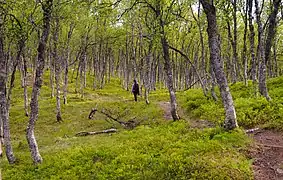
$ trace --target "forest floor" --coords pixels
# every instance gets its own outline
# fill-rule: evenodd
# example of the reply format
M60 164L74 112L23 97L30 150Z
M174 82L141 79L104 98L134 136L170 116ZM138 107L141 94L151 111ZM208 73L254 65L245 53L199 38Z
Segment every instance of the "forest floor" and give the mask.
M191 129L192 128L196 128L201 129L206 128L215 127L214 123L211 122L207 120L204 120L196 118L190 119L192 118L187 117L186 113L182 108L178 107L178 112L181 119L185 119L185 120L189 121ZM166 102L162 101L158 103L160 107L164 112L163 117L166 120L173 120L171 113L171 111L170 102Z
M272 130L257 129L249 136L254 139L254 144L250 147L249 152L250 158L254 159L252 166L254 174L254 180L283 180L283 133ZM206 120L196 119L189 120L191 128L200 128L198 129L213 127L214 124ZM172 120L170 112L170 102L159 102L159 104L164 113L163 117L167 120ZM183 110L179 108L179 112L183 115Z
M170 102L166 102L162 101L163 102L159 102L159 104L160 108L164 111L164 115L163 116L165 120L172 120L172 118L170 110L171 109L170 106Z
M171 119L169 96L167 90L161 88L151 92L149 96L150 104L145 104L143 97L138 97L138 102L134 102L132 94L122 88L120 79L113 79L102 89L92 90L90 77L83 98L76 90L76 83L71 81L69 85L68 96L68 104L62 106L62 117L64 121L60 123L56 122L55 98L50 97L49 73L45 73L44 81L39 99L40 111L35 131L43 161L41 165L36 166L32 163L27 143L25 137L25 130L28 119L24 114L23 107L22 88L19 81L13 90L10 113L11 138L14 152L17 158L17 164L10 166L5 158L0 158L0 171L3 179L140 179L268 179L282 179L281 175L283 158L282 151L283 142L282 138L283 126L283 99L281 95L283 91L283 77L270 80L269 85L270 94L273 99L272 104L261 97L255 97L251 87L240 83L230 86L236 108L238 123L241 128L227 132L222 127L224 116L224 110L221 101L216 102L204 96L200 89L193 89L183 92L177 92L178 110L181 120L175 122ZM132 130L125 129L118 123L111 121L101 113L96 113L93 119L88 119L89 111L95 107L104 111L125 122L135 118L141 124ZM92 136L80 137L75 136L79 132L89 132L105 130L112 128L117 129L118 133L104 134ZM266 128L270 130L260 130L248 135L242 130L254 127ZM32 87L28 87L29 95ZM219 95L219 91L215 91Z
M260 130L255 132L255 133L251 135L253 137L254 141L254 147L250 150L250 154L253 159L254 159L253 164L253 168L255 180L282 180L283 178L283 133L270 130Z

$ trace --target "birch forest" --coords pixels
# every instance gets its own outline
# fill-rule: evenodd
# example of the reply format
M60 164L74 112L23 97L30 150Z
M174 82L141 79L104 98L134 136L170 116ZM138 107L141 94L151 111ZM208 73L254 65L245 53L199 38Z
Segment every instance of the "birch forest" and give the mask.
M283 35L283 3L279 0L101 0L0 0L0 164L0 179L163 179L283 179Z

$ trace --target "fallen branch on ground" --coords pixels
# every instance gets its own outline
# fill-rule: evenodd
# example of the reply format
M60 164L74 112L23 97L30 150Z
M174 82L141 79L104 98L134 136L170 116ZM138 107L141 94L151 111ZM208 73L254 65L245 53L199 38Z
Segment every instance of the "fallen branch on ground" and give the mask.
M98 112L104 115L108 118L116 122L117 122L126 129L132 129L136 127L138 124L139 126L139 122L133 121L137 118L136 117L127 121L122 121L118 119L121 116L118 116L118 118L112 117L114 116L110 115L110 112L107 113L104 109L100 110L96 109L98 108L93 108L90 113L88 117L90 119L92 119L95 113Z
M76 136L83 136L94 135L106 133L116 133L117 131L117 129L112 128L110 129L100 131L88 132L80 132L75 135Z
M248 133L252 133L256 132L260 130L259 128L252 128L254 129L249 129L244 132Z

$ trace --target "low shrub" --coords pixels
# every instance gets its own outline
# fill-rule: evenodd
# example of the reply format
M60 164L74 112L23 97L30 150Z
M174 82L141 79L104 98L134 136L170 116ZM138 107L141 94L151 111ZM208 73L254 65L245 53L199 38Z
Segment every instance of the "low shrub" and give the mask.
M180 121L152 127L146 126L141 126L134 130L130 131L125 131L119 134L112 135L111 139L106 135L101 137L101 144L91 143L90 144L54 153L44 153L44 163L40 165L36 166L29 164L24 164L14 165L12 169L9 165L2 166L4 179L106 179L189 179L251 179L252 175L249 160L239 151L246 148L249 140L241 130L226 132L219 128L206 129L202 130L190 129L188 123Z

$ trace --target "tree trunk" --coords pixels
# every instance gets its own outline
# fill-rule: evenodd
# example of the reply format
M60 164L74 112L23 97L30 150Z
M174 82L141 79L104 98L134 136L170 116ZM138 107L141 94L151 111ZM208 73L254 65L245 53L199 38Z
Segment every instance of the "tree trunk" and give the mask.
M249 9L248 11L249 19L248 17L249 24L249 28L250 34L249 38L250 44L251 62L251 77L253 81L253 84L256 84L257 79L256 72L256 62L255 49L255 45L254 43L255 39L255 35L253 23L253 0L247 0L248 2Z
M147 52L145 65L144 82L145 98L146 104L149 104L149 97L148 99L150 88L150 63L152 56L152 48L153 44L152 40L150 40L149 45L148 54Z
M161 30L161 43L163 51L164 61L164 67L166 75L166 82L168 90L170 95L171 113L173 120L179 120L180 118L177 112L177 104L174 86L173 81L172 68L169 53L169 46L167 41L165 32L164 27L164 23L162 19L160 9L157 9L156 14L157 18L159 18L159 23Z
M216 76L217 82L218 83L225 111L226 119L225 117L224 125L225 129L230 130L235 128L238 127L235 110L232 97L230 93L226 77L223 70L220 54L220 46L219 37L216 18L216 10L213 4L208 2L207 0L200 0L206 14L207 18L208 26L207 30L209 42L210 54L210 58L212 66Z
M198 18L196 18L196 17L193 12L194 12L191 6L190 6L193 17L197 23L199 32L200 39L201 51L201 67L202 65L200 76L203 77L204 81L203 80L203 85L202 85L205 96L207 95L207 89L206 80L207 82L206 73L206 69L205 54L205 50L203 34L203 30L201 26L200 17L201 10L200 9L201 5L199 1L198 8Z
M177 105L175 91L173 87L173 78L171 64L169 56L169 48L168 43L165 36L164 31L163 34L161 36L161 40L164 56L165 64L164 62L165 68L165 72L167 76L166 79L167 87L170 95L171 113L173 120L179 120L179 117L177 113Z
M274 38L276 34L276 30L277 26L276 19L278 13L279 7L281 3L281 0L273 0L273 10L269 17L268 28L267 37L265 43L265 64L269 64L270 68L270 75L272 78L272 62L270 61L271 47L275 44L274 39Z
M86 47L85 47L82 53L81 59L80 62L81 62L80 69L79 74L80 72L80 90L81 98L84 98L84 92L85 84L86 68Z
M61 122L62 121L61 112L60 93L60 75L61 67L62 65L59 57L58 56L58 47L57 49L58 44L59 26L59 17L55 17L55 24L53 38L53 47L54 45L53 53L53 57L55 65L55 74L56 92L56 112L57 112L56 116L57 122Z
M42 76L45 62L44 58L47 40L49 35L50 25L51 13L53 0L46 0L46 1L42 3L43 17L43 29L41 37L39 43L37 51L38 51L38 57L37 62L38 60L36 71L35 81L33 85L31 102L30 104L31 110L29 122L27 127L26 136L33 161L35 164L40 163L42 162L42 158L39 152L37 144L34 133L35 124L38 117L38 98L42 84Z
M239 73L241 69L240 68L240 64L238 60L238 53L237 46L238 42L237 29L237 0L233 0L233 4L232 2L233 8L233 14L232 12L233 16L233 41L232 45L233 51L233 64L235 68L235 82L237 82L239 77L240 73Z
M6 155L9 162L11 164L15 163L15 158L14 156L10 138L9 116L9 115L7 107L6 90L7 74L6 68L7 69L5 56L4 53L4 22L2 18L2 15L0 15L0 118L2 121L3 129L4 143Z
M76 79L75 92L78 93L78 87L79 79L78 79L81 69L80 71L82 62L81 58L82 54L81 56L81 51L78 56L79 62L78 61L78 66L76 72Z
M23 76L23 80L24 96L24 104L25 116L27 117L29 116L28 107L28 97L27 82L27 63L26 58L27 57L23 56L23 60L22 64L23 62L22 68L23 74L22 72Z
M237 52L235 49L235 43L232 36L231 31L230 23L227 19L227 27L228 33L228 37L232 46L233 55L232 59L232 63L230 60L230 56L229 58L229 62L231 63L229 63L231 67L231 79L232 83L236 83L237 81L236 65L237 60L236 56ZM231 48L229 46L229 43L227 48Z
M215 72L214 74L212 63L210 63L210 67L211 81L211 95L214 101L218 101L218 98L215 92L215 88L216 84L215 79L216 81Z
M278 40L276 40L273 45L273 52L274 66L273 73L274 71L273 76L274 77L278 77L279 76L278 72L278 68L277 53L277 48Z
M55 69L55 65L54 58L52 58L52 51L51 53L52 49L51 51L52 46L51 45L51 41L49 41L49 44L48 57L50 65L49 64L50 68L50 77L49 75L50 80L51 94L51 98L55 97L54 96L54 81Z
M64 74L64 93L63 97L64 101L64 104L67 104L67 96L68 80L69 63L70 57L70 42L72 34L74 28L74 24L72 23L71 22L70 27L68 34L66 46L67 46L67 52L65 60L64 69L65 69Z
M244 46L243 44L242 60L244 67L244 80L246 87L248 84L247 80L248 80L247 70L248 66L247 57L247 46L246 42L247 36L247 23L248 25L247 19L248 5L247 1L244 8L243 7L244 11L243 19L244 21L244 35L243 40Z
M25 41L22 39L20 39L18 43L18 50L15 61L13 63L13 68L10 81L10 86L8 91L7 100L7 110L9 115L10 103L12 91L13 87L14 89L14 84L16 72L18 64L19 64L22 53L23 50L25 45Z
M230 82L233 76L233 69L231 60L230 56L231 58L231 52L230 54L231 49L230 40L230 35L231 34L227 33L227 45L225 57L226 63L226 76L228 83L230 79ZM211 67L211 62L210 65ZM212 70L213 72L213 67ZM211 69L210 70L211 72Z
M126 39L126 50L125 59L126 57L125 61L125 65L124 72L125 76L124 74L125 78L124 76L125 81L125 85L124 85L127 91L129 91L129 84L130 76L129 78L130 74L130 70L129 65L130 64L129 59L129 49L128 45L129 41L128 39L128 35L125 36L127 36Z
M258 0L255 0L256 14L256 19L258 27L258 49L259 67L259 90L260 94L264 96L268 101L272 99L269 96L266 83L266 64L265 59L264 44L263 46L264 40L264 34L261 19L260 15L261 17L260 11L259 4ZM262 6L264 5L263 3ZM275 17L276 19L276 16Z

